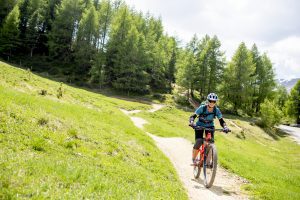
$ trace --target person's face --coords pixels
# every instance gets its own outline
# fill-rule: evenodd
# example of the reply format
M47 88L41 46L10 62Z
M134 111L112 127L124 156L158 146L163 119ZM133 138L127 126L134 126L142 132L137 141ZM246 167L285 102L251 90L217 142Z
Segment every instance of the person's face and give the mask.
M214 107L216 103L216 101L209 100L209 107Z

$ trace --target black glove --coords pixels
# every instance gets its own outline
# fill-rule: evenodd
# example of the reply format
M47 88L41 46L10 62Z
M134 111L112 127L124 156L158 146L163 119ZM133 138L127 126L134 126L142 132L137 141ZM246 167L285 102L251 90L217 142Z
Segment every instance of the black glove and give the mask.
M230 132L230 130L226 125L225 127L224 125L223 130L226 134L229 132Z

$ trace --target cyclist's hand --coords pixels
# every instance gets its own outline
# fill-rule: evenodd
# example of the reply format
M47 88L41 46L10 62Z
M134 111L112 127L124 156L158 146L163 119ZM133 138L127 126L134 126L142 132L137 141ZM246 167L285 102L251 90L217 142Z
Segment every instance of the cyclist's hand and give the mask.
M195 126L193 122L191 122L190 121L189 126L194 127Z
M230 132L230 130L226 125L225 127L224 125L223 130L226 134L229 132Z

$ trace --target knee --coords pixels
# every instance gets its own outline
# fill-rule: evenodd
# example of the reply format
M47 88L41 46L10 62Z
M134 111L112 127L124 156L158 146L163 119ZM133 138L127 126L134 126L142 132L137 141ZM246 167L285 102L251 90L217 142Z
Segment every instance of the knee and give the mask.
M195 149L199 149L202 144L203 139L202 138L198 138L195 143L193 148Z

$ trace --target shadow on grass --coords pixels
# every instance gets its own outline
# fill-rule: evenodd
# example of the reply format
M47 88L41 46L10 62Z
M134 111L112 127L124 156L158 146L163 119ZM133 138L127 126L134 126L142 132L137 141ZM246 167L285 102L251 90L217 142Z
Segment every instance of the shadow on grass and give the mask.
M264 131L271 137L275 140L279 140L281 138L287 137L289 134L277 128L263 128Z

